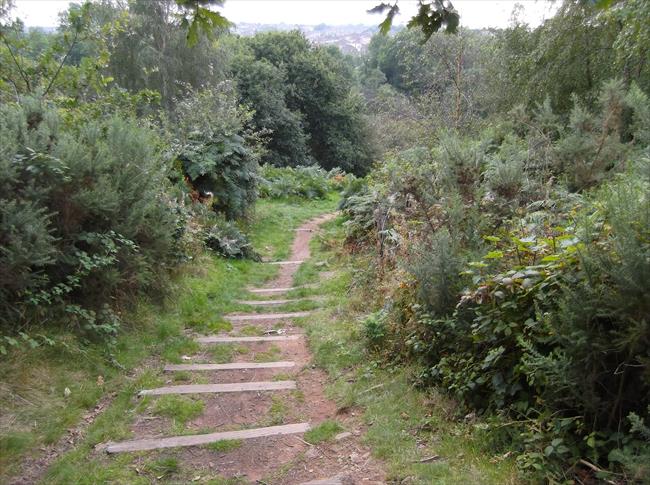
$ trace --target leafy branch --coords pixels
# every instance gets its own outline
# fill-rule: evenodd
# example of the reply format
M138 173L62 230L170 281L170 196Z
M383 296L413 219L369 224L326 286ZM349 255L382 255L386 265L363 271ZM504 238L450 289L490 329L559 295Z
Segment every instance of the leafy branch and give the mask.
M212 5L222 7L225 0L176 0L176 4L185 12L181 16L181 27L186 28L187 32L186 37L188 46L193 47L198 43L200 29L210 39L216 29L226 29L232 25L230 21L219 13L211 10L208 7Z
M407 25L409 28L420 27L425 36L425 41L429 39L433 34L444 28L447 33L456 33L459 25L460 18L458 13L450 2L441 0L419 0L419 4L418 13L410 19ZM387 12L384 21L379 24L379 30L382 35L386 35L391 29L395 16L400 12L397 0L392 4L382 3L369 10L368 13L374 14Z

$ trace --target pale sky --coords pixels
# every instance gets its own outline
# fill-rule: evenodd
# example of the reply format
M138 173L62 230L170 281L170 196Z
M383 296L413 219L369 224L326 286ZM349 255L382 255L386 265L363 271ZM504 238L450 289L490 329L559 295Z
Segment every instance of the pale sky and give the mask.
M356 24L377 25L384 17L368 14L367 10L378 4L382 0L227 0L224 7L219 9L227 18L235 23L242 22L274 24L278 23L312 25L323 23L332 25L343 24ZM538 26L543 19L552 17L560 3L546 0L500 0L496 1L484 0L452 0L461 17L461 25L471 28L506 27L509 23L513 7L518 3L523 6L522 19L532 26ZM12 17L19 17L29 26L56 27L58 13L65 10L70 2L69 0L16 0L16 7L12 12ZM405 23L416 11L418 3L414 0L400 0L399 5L402 12L395 23L400 24Z

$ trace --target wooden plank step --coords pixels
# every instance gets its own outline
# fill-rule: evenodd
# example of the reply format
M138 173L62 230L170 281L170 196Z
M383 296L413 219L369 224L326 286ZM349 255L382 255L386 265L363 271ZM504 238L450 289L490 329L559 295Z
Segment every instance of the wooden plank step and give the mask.
M299 312L275 313L258 314L236 315L225 315L224 319L230 322L253 321L257 321L277 319L296 318L308 316L314 312L308 311L301 311Z
M282 293L296 290L304 287L300 286L297 286L299 287L276 288L267 288L249 289L248 291L255 294L269 294Z
M277 261L267 262L267 264L274 265L278 265L282 266L287 265L301 264L305 261L303 260L294 260L290 261Z
M316 480L302 483L301 485L343 485L343 479L339 476L329 478Z
M258 369L290 368L296 366L295 362L287 361L279 361L277 362L243 362L220 364L213 364L209 363L205 364L185 364L167 365L164 367L164 371L209 371L232 370Z
M257 382L247 382L219 384L198 384L169 386L140 391L139 396L156 395L179 394L221 393L241 392L262 391L269 391L295 389L296 385L295 381L261 381Z
M280 299L276 300L238 300L234 301L238 304L254 306L265 306L282 305L290 303L305 301L305 300L309 301L309 299Z
M301 335L284 335L280 336L247 337L232 337L210 336L200 337L195 340L199 343L236 343L259 342L293 341L301 339Z
M249 439L273 436L304 433L310 429L309 423L297 423L293 424L258 428L236 431L230 431L196 435L179 436L164 438L159 438L135 440L116 443L109 443L106 449L107 453L117 453L142 451L166 448L198 446L225 440Z

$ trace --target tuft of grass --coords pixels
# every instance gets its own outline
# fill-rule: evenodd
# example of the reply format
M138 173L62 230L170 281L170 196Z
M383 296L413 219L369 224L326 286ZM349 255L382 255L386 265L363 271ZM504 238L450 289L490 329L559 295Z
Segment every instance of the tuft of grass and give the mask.
M175 382L188 382L192 380L192 374L188 372L184 371L178 371L172 373L172 380Z
M280 425L284 423L289 409L285 401L281 397L277 396L272 396L272 402L266 422L266 425L269 426Z
M205 447L209 450L222 453L226 453L232 451L241 447L243 442L240 440L221 440L205 445Z
M199 350L200 346L195 340L184 336L166 340L164 348L161 353L162 358L166 361L176 364L182 363L182 356L195 353Z
M219 364L229 363L232 362L235 351L234 350L234 346L229 344L218 344L211 346L209 351L211 358L211 362Z
M279 372L281 373L274 374L271 379L273 381L280 381L291 380L295 377L291 374L286 372Z
M153 407L153 412L155 415L162 416L172 419L174 424L174 428L179 429L184 428L187 422L199 416L204 411L204 402L200 400L195 400L184 396L170 395L166 395L158 398Z
M253 357L254 362L272 362L278 360L281 353L281 349L275 345L271 345L267 351L261 352L255 354L254 359Z
M261 328L253 325L248 325L241 328L238 333L243 336L258 336L262 335L265 331Z
M326 420L317 426L311 429L304 434L304 438L308 443L315 444L330 440L343 429L338 422L331 420Z
M156 479L160 479L164 477L178 473L180 469L180 467L178 459L174 457L161 457L145 465L145 470L150 473L155 475Z
M244 478L238 477L231 478L221 477L218 477L211 479L207 482L207 485L243 485L248 483Z
M4 457L4 459L9 459L12 457L18 456L30 447L34 438L32 433L26 432L14 432L1 436L0 437L0 456Z

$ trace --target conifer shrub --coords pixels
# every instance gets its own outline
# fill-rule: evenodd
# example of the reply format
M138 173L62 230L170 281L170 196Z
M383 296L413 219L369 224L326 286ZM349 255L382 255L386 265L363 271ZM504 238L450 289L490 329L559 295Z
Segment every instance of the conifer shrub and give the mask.
M41 100L25 99L18 104L6 104L0 110L0 248L0 319L3 333L8 333L38 322L60 322L89 334L113 335L119 322L109 305L117 299L124 301L140 292L161 290L166 280L165 273L174 264L177 236L177 215L173 199L168 195L167 168L156 148L157 140L153 132L131 120L114 117L72 125L65 125L55 109Z

